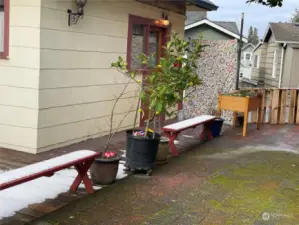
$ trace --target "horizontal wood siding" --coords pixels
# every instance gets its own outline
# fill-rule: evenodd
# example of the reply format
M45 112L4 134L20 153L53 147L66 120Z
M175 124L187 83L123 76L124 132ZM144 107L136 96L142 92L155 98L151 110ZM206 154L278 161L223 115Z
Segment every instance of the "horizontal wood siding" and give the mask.
M112 61L116 61L118 56L126 58L127 48L128 22L129 14L155 19L161 18L163 10L131 0L127 1L116 1L112 0L100 1L88 1L84 11L84 18L79 20L77 24L67 27L67 20L66 9L70 8L76 10L72 0L63 1L55 0L42 0L41 15L41 69L39 86L40 90L39 94L38 147L39 152L66 145L106 134L108 130L107 121L115 99L126 83L125 77L110 67ZM131 107L135 110L137 102L138 85L130 84L127 90L127 94L120 101L116 109L114 127L118 125ZM172 24L172 31L177 32L183 37L185 16L169 12L169 18ZM135 113L131 112L122 125L122 129L132 127Z
M40 57L40 4L40 0L25 1L23 0L10 0L10 25L9 29L10 33L9 38L9 59L0 59L0 109L1 113L0 122L0 147L3 147L32 153L36 153L37 143L38 111L38 97L39 79Z

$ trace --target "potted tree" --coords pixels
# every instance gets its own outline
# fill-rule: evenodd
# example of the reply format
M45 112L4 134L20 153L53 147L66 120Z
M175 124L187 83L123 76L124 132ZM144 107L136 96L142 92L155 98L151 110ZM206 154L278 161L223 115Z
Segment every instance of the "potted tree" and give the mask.
M121 98L126 92L127 88L132 81L128 80L123 89L119 95L116 99L113 105L110 115L108 124L109 126L109 133L106 145L105 144L104 150L99 157L95 159L90 169L91 177L92 181L97 184L103 185L107 185L113 183L116 178L119 166L119 162L122 157L118 152L114 151L109 151L109 145L112 139L121 126L123 122L126 118L129 113L132 109L133 103L129 110L118 124L117 128L113 129L113 126L115 111L117 104Z
M136 130L135 127L131 130L127 131L127 141L126 164L127 168L132 171L139 170L145 170L149 176L152 171L155 161L161 136L156 130L156 121L160 114L171 116L175 114L169 110L184 99L182 93L187 89L191 89L195 90L195 87L201 84L201 80L197 76L197 61L200 55L202 48L200 39L194 40L191 43L179 38L178 34L174 33L164 50L163 55L160 59L159 63L156 67L145 79L146 84L142 85L140 80L136 79L136 71L128 71L126 62L120 56L117 62L111 63L113 67L140 85L140 102L148 106L149 117L146 123L144 130ZM145 68L154 68L149 64L154 61L150 59L155 55L149 56L142 54L137 58ZM137 118L137 113L142 113L144 110L138 107L135 118ZM189 91L190 95L193 92Z

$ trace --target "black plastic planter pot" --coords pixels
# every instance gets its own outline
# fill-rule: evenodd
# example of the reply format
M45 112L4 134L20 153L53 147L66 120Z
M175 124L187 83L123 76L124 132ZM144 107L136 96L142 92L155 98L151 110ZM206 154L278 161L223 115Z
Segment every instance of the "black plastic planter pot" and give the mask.
M133 172L137 170L143 171L147 171L147 175L151 175L153 167L154 167L160 140L160 135L156 133L155 135L155 139L153 139L153 133L148 133L148 137L147 138L143 137L133 136L133 130L129 130L126 132L127 136L126 162L125 165L127 169Z
M220 136L222 129L224 121L225 120L221 118L217 118L213 121L212 128L211 126L212 135L213 137L217 137Z
M107 185L113 183L115 180L117 175L119 164L120 159L121 161L121 157L119 154L118 156L111 159L96 158L93 163L90 169L91 177L93 183L103 185Z

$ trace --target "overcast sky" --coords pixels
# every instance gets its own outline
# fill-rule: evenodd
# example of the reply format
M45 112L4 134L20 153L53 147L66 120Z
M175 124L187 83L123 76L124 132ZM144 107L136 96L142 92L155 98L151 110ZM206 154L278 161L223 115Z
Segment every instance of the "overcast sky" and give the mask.
M246 3L246 0L212 0L215 4L219 6L218 10L214 12L208 12L208 18L212 20L227 21L236 21L239 27L242 12L246 13L245 14L245 27L244 34L247 35L248 29L251 25L258 28L259 35L262 39L269 22L285 22L289 20L290 16L295 10L295 8L299 8L299 0L284 0L283 7L271 8L253 3L249 4Z

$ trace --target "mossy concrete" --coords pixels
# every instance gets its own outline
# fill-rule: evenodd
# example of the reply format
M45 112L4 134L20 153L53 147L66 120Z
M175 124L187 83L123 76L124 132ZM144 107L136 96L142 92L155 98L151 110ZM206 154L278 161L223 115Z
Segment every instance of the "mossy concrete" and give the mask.
M176 225L194 225L198 224L209 225L219 224L250 225L256 224L295 225L299 225L299 155L292 149L277 149L270 150L269 144L267 148L252 146L252 142L245 138L234 145L233 141L235 136L223 137L203 145L198 145L189 151L182 153L179 157L171 159L167 165L157 167L151 178L140 178L140 176L132 176L126 179L50 214L32 224L38 224L42 222L59 225L94 225L101 224L108 225L113 224ZM278 129L276 133L265 130L269 135L278 134Z

